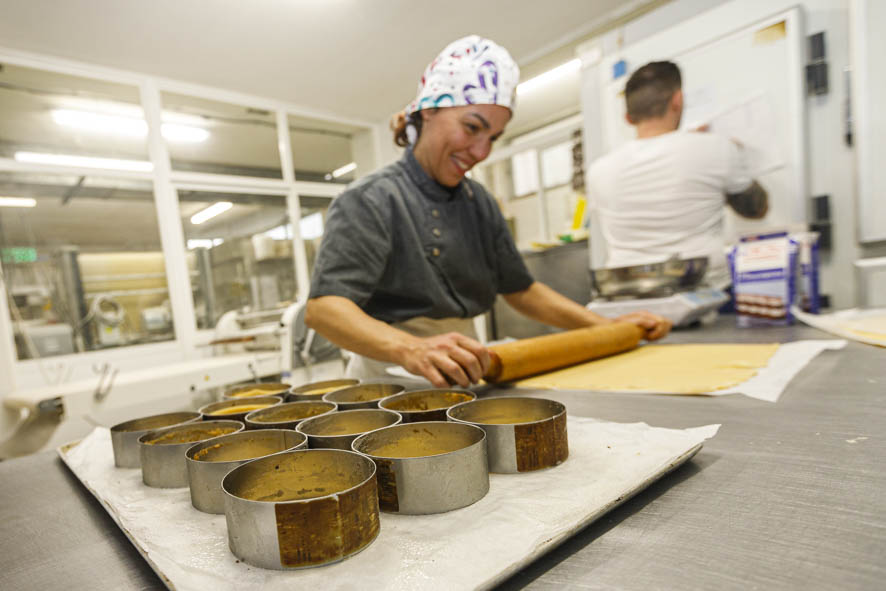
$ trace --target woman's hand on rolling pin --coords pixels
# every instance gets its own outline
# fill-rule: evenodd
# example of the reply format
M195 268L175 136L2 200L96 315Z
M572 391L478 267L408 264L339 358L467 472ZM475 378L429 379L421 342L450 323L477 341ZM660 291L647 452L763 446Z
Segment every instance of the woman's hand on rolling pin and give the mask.
M479 342L454 331L432 337L418 338L404 349L399 364L412 373L424 376L436 387L445 388L455 383L463 387L479 382L490 366L489 351Z
M673 324L667 319L647 311L639 311L619 316L613 320L633 323L646 330L645 339L652 341L659 339L668 334Z

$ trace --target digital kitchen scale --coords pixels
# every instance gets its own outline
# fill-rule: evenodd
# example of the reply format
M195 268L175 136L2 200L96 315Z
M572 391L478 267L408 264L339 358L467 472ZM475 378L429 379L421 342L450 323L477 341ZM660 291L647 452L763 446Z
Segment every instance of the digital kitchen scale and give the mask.
M721 290L710 288L700 288L694 290L675 293L666 297L622 298L610 300L597 299L587 304L587 309L607 317L613 317L643 310L651 312L669 319L675 327L680 326L686 326L696 321L712 321L716 316L716 311L731 298Z
M592 298L586 308L604 316L613 317L643 310L649 311L669 319L676 326L685 326L697 321L713 321L719 308L731 298L721 290L702 286L702 280L707 269L708 261L706 257L681 258L673 257L663 261L625 267L594 269L590 270Z

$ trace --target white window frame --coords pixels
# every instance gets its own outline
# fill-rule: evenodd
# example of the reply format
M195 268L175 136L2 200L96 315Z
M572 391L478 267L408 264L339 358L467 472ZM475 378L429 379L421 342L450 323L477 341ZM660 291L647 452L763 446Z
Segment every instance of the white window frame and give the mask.
M335 197L345 189L341 184L298 181L295 176L288 123L289 115L354 126L370 132L373 149L371 169L377 165L379 140L377 127L373 123L267 98L201 85L0 47L0 63L122 84L137 88L148 125L148 155L154 171L142 172L25 163L9 158L0 158L0 171L91 175L152 181L160 235L175 329L174 341L71 354L38 360L18 360L13 335L13 324L9 313L5 285L0 285L3 294L0 305L0 399L18 392L16 376L46 371L43 365L50 358L58 376L83 374L83 368L151 355L178 361L198 357L197 346L207 338L198 332L186 258L186 248L177 195L178 189L285 195L288 216L293 228L293 248L298 300L307 300L309 277L304 243L300 231L300 194ZM262 109L275 113L282 175L281 180L172 170L166 142L159 133L163 91ZM47 388L58 386L66 380L61 376L58 384L53 384L44 376Z
M544 188L541 154L544 150L572 139L574 132L582 129L583 121L582 113L579 113L537 130L518 137L511 141L507 146L493 151L480 167L484 169L503 160L511 159L514 155L529 150L536 149L535 163L539 180L538 201L539 220L542 234L538 239L543 242L550 242L552 234L550 227L545 186ZM506 201L511 199L507 196Z

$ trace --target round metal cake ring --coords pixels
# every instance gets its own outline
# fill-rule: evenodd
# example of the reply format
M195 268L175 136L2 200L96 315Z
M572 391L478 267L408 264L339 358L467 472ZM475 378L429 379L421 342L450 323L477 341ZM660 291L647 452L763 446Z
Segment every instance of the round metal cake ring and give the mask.
M299 432L305 434L308 438L310 448L327 448L351 450L351 444L355 438L367 432L397 424L402 421L401 415L393 411L375 408L371 409L360 409L331 413L304 420L295 428Z
M478 426L486 432L490 471L497 473L510 473L527 472L556 466L568 458L566 406L553 400L524 397L495 397L463 403L450 408L447 413L450 420Z
M395 384L362 384L333 391L324 395L323 400L336 403L341 411L368 408L377 408L380 401L385 398L403 392L405 387Z
M362 550L376 538L379 532L379 515L375 464L369 458L351 451L324 449L283 452L248 462L234 469L223 478L222 486L225 496L225 510L230 550L236 557L253 566L270 569L295 569L319 566L340 561Z
M287 429L295 429L298 424L305 419L337 411L337 404L320 400L312 401L304 401L289 402L253 411L246 415L244 420L248 429L268 429L272 428Z
M188 487L189 481L185 452L196 443L243 430L246 426L239 421L219 420L217 421L200 421L149 432L139 438L141 464L144 484L152 487L167 488Z
M186 451L186 458L192 505L197 509L207 513L224 514L224 494L221 488L221 482L224 476L234 468L248 461L283 451L307 448L307 438L302 434L290 429L264 429L251 431L243 431L222 436L193 445Z
M199 411L203 416L204 420L235 420L243 422L246 415L256 410L264 409L273 406L278 405L282 403L282 396L258 396L246 398L234 398L208 404L200 408Z
M287 402L303 400L321 400L325 394L337 390L357 385L361 382L356 379L335 379L309 383L298 387L292 388L286 398Z
M189 411L185 412L175 412L155 415L127 421L113 426L110 430L115 466L121 468L141 468L138 439L147 432L200 420L201 416L199 412Z
M286 396L291 387L291 384L281 383L266 383L256 383L236 386L226 391L223 397L224 400L237 399L243 400L259 396L269 396L273 395L282 397Z
M430 389L402 393L390 396L379 402L379 408L395 411L402 415L404 423L428 421L447 421L446 411L451 407L460 403L476 399L476 394L467 390L451 389Z
M371 457L378 469L379 502L381 511L412 515L442 513L471 505L485 496L489 488L485 435L482 429L469 424L435 421L401 424L371 432L358 437L352 444L353 450Z

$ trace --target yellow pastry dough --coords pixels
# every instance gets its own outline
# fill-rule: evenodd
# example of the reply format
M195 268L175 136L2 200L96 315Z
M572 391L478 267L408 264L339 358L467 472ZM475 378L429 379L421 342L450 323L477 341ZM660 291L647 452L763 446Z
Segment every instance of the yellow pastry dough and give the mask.
M754 376L760 368L765 367L778 348L779 344L674 344L670 345L647 345L635 350L606 358L592 361L519 381L516 386L528 388L617 391L641 391L677 394L696 394L725 389L741 383Z
M844 322L838 325L838 327L864 339L880 341L879 346L886 346L886 315L870 315L862 318Z

